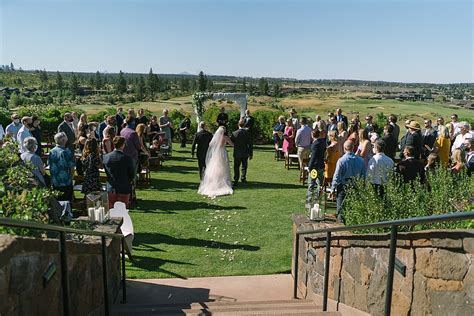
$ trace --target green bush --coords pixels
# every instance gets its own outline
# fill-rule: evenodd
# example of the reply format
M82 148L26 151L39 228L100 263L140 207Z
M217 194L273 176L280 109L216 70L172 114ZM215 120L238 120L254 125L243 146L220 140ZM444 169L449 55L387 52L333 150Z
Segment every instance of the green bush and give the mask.
M63 117L66 112L77 112L79 116L84 112L70 106L65 106L49 105L45 106L43 105L41 106L24 106L17 109L16 112L20 117L27 116L38 116L41 121L41 127L44 132L55 132L59 124L63 121Z
M384 187L385 193L383 200L379 197L369 182L361 179L353 182L347 192L344 204L344 214L347 225L353 225L415 217L442 214L458 211L466 211L473 208L472 204L474 181L474 177L469 177L464 173L452 175L449 169L439 168L427 174L427 185L423 185L418 181L411 183L403 183L398 174L394 174ZM399 227L399 231L408 231L426 229L467 227L470 222L447 222L409 227ZM387 231L387 229L373 229L362 232L378 232Z
M285 115L282 111L258 110L250 114L255 118L254 135L255 139L253 140L257 143L271 143L273 140L273 128L277 122L280 115Z
M109 115L115 115L116 113L116 109L113 107L107 107L106 109L98 112L94 114L89 115L88 117L88 121L93 122L101 122L104 120L104 116Z
M1 108L0 106L0 125L1 123L4 129L5 129L7 125L11 123L11 115L9 110L5 108Z

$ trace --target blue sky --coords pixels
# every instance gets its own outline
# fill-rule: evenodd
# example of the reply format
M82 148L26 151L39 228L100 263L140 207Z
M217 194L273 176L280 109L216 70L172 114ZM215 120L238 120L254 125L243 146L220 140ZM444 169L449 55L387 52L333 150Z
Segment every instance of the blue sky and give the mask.
M160 73L197 72L201 70L209 74L261 77L287 77L303 79L356 79L413 82L474 82L473 46L474 6L471 0L430 1L426 0L316 0L312 1L242 0L238 1L224 0L163 0L100 0L0 0L0 64L12 63L25 69L40 69L68 71L148 72L150 67Z

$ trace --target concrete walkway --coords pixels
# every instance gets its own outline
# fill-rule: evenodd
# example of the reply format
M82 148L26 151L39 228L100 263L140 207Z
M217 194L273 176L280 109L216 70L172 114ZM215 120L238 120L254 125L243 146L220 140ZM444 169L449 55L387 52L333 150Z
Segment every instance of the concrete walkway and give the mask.
M152 303L167 304L187 304L195 302L218 301L259 301L288 300L292 298L292 291L293 279L290 274L279 274L277 275L237 276L179 279L175 278L171 279L163 279L127 280L127 303L132 304L148 304Z

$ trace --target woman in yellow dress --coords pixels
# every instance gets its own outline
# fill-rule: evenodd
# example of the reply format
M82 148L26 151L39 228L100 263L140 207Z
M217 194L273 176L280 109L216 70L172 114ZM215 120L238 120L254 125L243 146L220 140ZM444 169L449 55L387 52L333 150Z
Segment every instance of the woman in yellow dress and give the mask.
M450 133L448 127L448 126L447 126L442 125L438 126L438 136L434 145L433 151L437 153L439 158L440 164L446 167L450 166L449 165L450 145L451 147ZM452 124L447 124L450 125Z
M337 161L340 157L341 156L340 147L338 141L337 132L333 130L328 132L328 136L330 143L326 150L326 154L325 167L324 175L325 179L332 179L335 171Z

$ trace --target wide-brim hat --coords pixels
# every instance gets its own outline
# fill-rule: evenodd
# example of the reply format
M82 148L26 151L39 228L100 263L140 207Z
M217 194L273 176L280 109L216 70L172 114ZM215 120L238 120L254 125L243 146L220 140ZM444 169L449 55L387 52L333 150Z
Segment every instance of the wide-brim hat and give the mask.
M420 124L416 121L411 121L409 124L405 125L405 127L410 128L416 130L421 130Z

